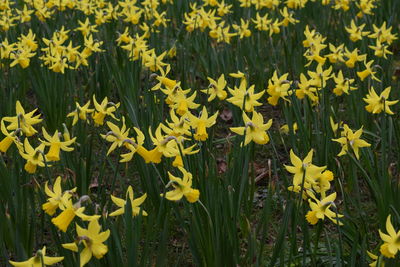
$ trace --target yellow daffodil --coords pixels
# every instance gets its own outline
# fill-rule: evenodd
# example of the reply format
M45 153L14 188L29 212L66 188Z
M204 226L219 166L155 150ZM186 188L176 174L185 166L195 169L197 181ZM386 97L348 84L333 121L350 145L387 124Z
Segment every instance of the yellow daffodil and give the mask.
M336 192L320 200L319 200L315 197L313 193L309 192L308 194L310 195L311 199L308 199L311 211L309 211L306 215L306 220L311 224L315 225L321 218L322 221L326 217L336 224L340 225L344 224L338 220L344 216L342 215L334 212L329 208L332 206L336 207L334 203L334 201L336 198Z
M27 260L22 262L9 261L9 262L12 266L19 267L41 267L53 265L60 262L65 258L63 257L54 257L46 256L46 246L45 246L40 250L38 250L34 256Z
M272 123L272 118L265 124L264 123L263 114L253 111L251 120L243 111L243 115L242 115L245 126L243 127L231 127L230 130L240 135L244 135L245 137L244 143L241 145L247 145L252 141L258 144L265 144L269 142L269 137L266 131L271 127Z
M302 72L300 75L300 82L297 83L298 89L296 89L295 93L298 99L302 99L306 96L311 100L313 104L317 104L319 99L317 89L318 91L317 87L315 87L312 79L307 79L306 74L305 76Z
M26 139L25 137L23 149L22 151L22 147L19 151L20 155L27 161L24 167L24 168L27 172L32 174L36 172L37 166L44 167L45 165L45 160L47 161L46 157L44 156L44 152L45 144L41 144L36 148L34 149L30 144L27 137Z
M307 155L303 160L296 156L292 149L290 152L290 159L293 166L284 165L286 170L294 175L293 178L293 188L298 188L299 190L302 185L306 189L311 188L311 186L326 168L326 166L320 167L313 164L312 165L313 150L311 149Z
M334 94L338 96L340 96L344 93L349 95L349 91L358 89L355 87L350 85L354 82L354 79L344 78L342 71L340 70L337 76L333 76L335 83L336 84L334 89L333 90Z
M113 123L108 121L106 123L110 130L106 135L101 134L101 137L107 141L112 143L106 154L109 155L117 146L120 147L124 144L125 140L129 138L128 136L129 134L130 129L128 128L127 130L125 123L125 117L122 117L122 124L121 128L120 128Z
M381 259L381 264L378 266L377 265L379 257L376 255L368 251L367 252L368 256L374 261L369 264L370 267L386 267L385 266L384 260L383 262Z
M354 68L356 63L362 61L366 59L366 54L359 54L359 52L358 48L356 48L352 51L351 51L346 48L345 49L344 58L348 59L345 62L346 66L350 68Z
M66 204L72 196L72 195L76 190L76 188L64 192L62 191L61 182L61 177L59 176L58 175L51 191L48 185L48 182L46 181L44 189L46 194L49 198L48 197L47 202L42 205L42 209L49 215L52 216L60 206L62 206Z
M367 63L364 60L364 65L366 69L360 72L357 72L357 76L362 80L360 81L364 81L364 79L371 75L372 79L373 79L380 82L380 81L375 75L376 72L372 69L374 68L370 65L372 65L374 61L372 60Z
M174 109L170 109L170 114L171 122L166 121L166 125L162 124L161 125L163 131L168 135L177 137L185 135L187 136L191 136L189 119L188 117L188 113L183 116L179 117L175 113Z
M79 119L83 120L87 122L87 115L93 112L95 110L89 108L90 104L90 99L85 105L81 106L80 105L77 101L76 104L76 109L68 114L67 117L73 117L73 119L72 126L73 126L77 123L78 119Z
M274 71L272 78L268 80L268 86L266 90L270 97L268 97L268 103L274 106L276 106L277 105L280 98L284 99L286 101L290 101L286 98L289 94L289 90L291 83L287 78L289 74L288 73L284 74L279 77L278 76L277 71ZM251 112L250 110L246 110L246 112Z
M51 146L47 154L46 155L47 159L51 161L59 161L60 159L60 150L70 152L74 150L74 148L68 147L74 143L77 137L75 137L69 140L63 141L60 140L60 137L61 133L59 133L57 129L52 137L47 132L43 126L42 129L42 134L46 141L41 142L47 146Z
M375 46L371 45L367 46L371 49L374 50L374 55L378 57L383 57L386 59L387 59L387 55L391 55L394 53L389 50L388 49L388 45L381 42L377 39L376 41L376 45Z
M354 153L357 159L359 159L359 148L372 146L364 140L360 138L362 134L362 127L358 130L355 132L352 131L347 124L344 124L344 129L341 134L342 137L336 139L332 139L332 140L341 144L342 148L339 154L338 155L339 157L344 155L348 153L350 148Z
M176 92L168 95L168 99L171 101L170 108L174 108L175 109L177 114L181 116L185 115L191 109L195 109L199 107L200 105L194 102L195 98L196 98L197 92L194 92L191 96L187 97L186 95L187 91L190 91L190 89L186 90L179 89L174 91Z
M114 114L113 114L120 105L120 103L115 104L111 102L108 102L108 98L106 96L101 103L101 104L98 103L95 97L95 95L93 95L93 100L95 108L95 112L93 114L93 118L96 126L102 125L104 124L104 120L106 116L107 115L111 116L113 119L117 120Z
M5 117L1 120L11 123L7 126L7 130L12 130L21 129L23 133L27 136L31 136L38 132L32 127L32 126L42 121L42 119L40 119L40 114L39 114L35 116L34 115L37 110L38 109L35 109L29 113L25 113L24 109L19 101L17 101L16 104L16 116L12 117Z
M241 23L240 25L234 24L232 26L237 33L240 39L247 37L250 37L252 33L249 28L249 25L250 21L246 21L241 18L241 20L240 18Z
M7 151L13 143L16 144L17 148L20 149L22 148L22 144L19 140L17 136L19 130L8 132L4 123L4 120L1 120L1 131L5 137L0 141L0 152L6 153Z
M232 97L228 98L227 101L240 108L247 112L251 112L253 111L255 106L259 106L263 104L257 101L261 98L264 93L264 91L262 91L258 93L254 93L255 85L251 85L248 89L247 87L247 83L246 79L242 79L239 88L235 86L234 89L228 88L229 92L231 93Z
M86 196L82 196L77 203L73 204L71 199L70 199L65 203L61 203L63 204L59 207L62 211L59 215L51 220L54 225L59 229L65 233L67 229L70 224L75 217L76 216L80 217L82 220L89 221L97 220L101 216L97 215L90 216L83 213L85 209L85 207L81 207L81 204L89 198Z
M355 42L359 40L362 40L363 37L368 35L370 33L367 31L363 31L363 30L366 25L365 23L359 26L356 25L354 20L352 20L350 26L350 27L345 26L346 31L348 32L350 36L349 37L352 42Z
M199 190L195 189L192 188L192 175L191 173L186 171L183 167L178 167L182 174L183 174L183 178L180 178L176 177L169 172L168 171L170 181L167 186L172 185L174 188L174 190L166 192L165 197L169 200L173 201L177 201L181 199L183 196L191 203L198 201L200 193Z
M289 134L289 125L287 124L285 124L281 126L279 131L283 134ZM292 127L293 133L296 133L298 129L298 126L296 122L294 123L293 123Z
M330 43L329 46L330 53L325 56L329 59L330 63L344 62L345 61L343 55L344 57L344 44L342 44L338 46L337 47Z
M390 214L387 218L386 223L386 230L388 234L383 233L380 229L379 234L381 238L384 242L385 243L380 246L380 251L385 257L390 258L394 258L399 250L400 250L400 245L398 241L400 238L400 231L396 232L391 222L391 216Z
M112 213L111 212L109 216L118 216L124 214L125 212L126 201L129 199L132 211L132 215L133 217L139 215L140 211L140 205L144 202L147 197L146 193L144 194L140 197L135 199L134 196L133 190L131 186L129 186L127 190L126 197L127 200L115 197L116 196L111 195L111 199L115 205L116 205L120 208ZM147 216L147 212L143 210L142 209L142 214L143 216Z
M225 89L227 83L224 77L224 74L222 74L218 79L217 81L209 77L206 79L208 79L210 83L207 89L204 89L200 91L209 95L208 100L208 102L210 102L216 98L217 96L219 100L224 100L227 96L227 92L223 89Z
M196 130L195 134L194 135L194 139L200 141L205 141L208 137L207 128L211 127L212 126L216 123L216 119L218 115L218 111L212 115L213 116L208 117L208 113L206 108L207 107L203 106L200 117L197 117L190 113L188 116L190 123L191 127Z
M108 251L107 245L103 244L110 236L110 230L107 230L101 233L101 227L97 219L89 222L88 229L83 228L76 224L76 230L78 237L79 243L83 243L84 247L80 254L80 267L82 267L88 263L93 256L98 259L101 259ZM72 243L62 244L63 247L70 250L74 252L78 252L78 247L76 243Z
M378 114L382 112L382 111L390 115L394 114L390 108L390 106L391 106L395 104L400 100L396 100L392 101L388 100L391 89L391 87L387 87L380 95L377 95L377 94L372 86L371 87L369 91L369 92L363 100L368 104L365 108L368 112L370 112L374 114Z

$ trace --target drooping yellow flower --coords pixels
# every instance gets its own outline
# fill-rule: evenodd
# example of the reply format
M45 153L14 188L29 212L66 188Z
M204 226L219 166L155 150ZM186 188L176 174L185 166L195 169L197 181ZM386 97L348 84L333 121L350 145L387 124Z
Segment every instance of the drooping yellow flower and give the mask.
M352 131L347 124L344 124L343 128L344 128L341 134L342 137L336 139L332 139L332 140L341 144L342 148L338 155L339 157L344 155L348 153L350 149L353 151L357 159L359 159L359 148L372 146L364 140L360 138L362 134L363 128L362 126L358 131L354 132Z
M64 192L62 191L61 182L61 177L59 176L58 175L51 191L48 185L48 181L46 181L44 189L46 194L49 198L48 197L47 202L42 205L42 209L49 215L51 216L55 213L58 208L64 205L69 201L72 196L72 195L76 190L76 188Z
M76 216L80 217L82 220L89 221L97 220L101 216L97 215L90 216L83 213L85 209L85 207L81 207L82 202L87 200L88 199L87 195L80 198L80 199L77 203L73 204L71 199L70 199L65 203L61 203L63 204L59 207L62 211L59 215L51 220L54 225L62 231L65 232L72 221L75 217Z
M134 195L133 190L131 186L129 186L127 190L126 197L127 200L115 197L116 196L111 195L111 199L115 205L116 205L120 208L115 211L109 214L109 216L118 216L124 214L125 212L126 201L129 199L132 211L132 217L139 215L140 211L140 205L144 202L147 197L146 193L141 196L141 197L134 199ZM143 216L147 216L148 215L146 211L142 210L142 214Z
M239 25L233 24L232 26L237 33L240 39L247 37L250 37L252 33L249 28L249 25L250 21L246 21L241 18L241 20L240 18L241 24Z
M166 121L166 125L162 124L161 125L163 131L168 135L178 137L183 135L190 136L191 136L189 119L187 114L183 115L185 116L178 117L175 112L174 109L170 109L170 114L171 122Z
M172 185L174 188L174 190L166 192L165 197L169 200L173 201L177 201L181 199L183 196L191 203L198 201L200 193L198 189L193 189L192 186L192 174L184 169L183 167L178 167L182 174L183 174L183 178L180 178L176 177L169 172L168 171L170 181L167 186ZM163 194L160 195L163 196Z
M306 215L306 220L311 224L315 225L321 218L322 221L326 217L336 224L340 225L344 224L338 220L343 217L343 215L337 213L330 210L330 207L333 206L335 207L334 201L336 198L336 192L335 192L328 196L320 200L319 200L315 197L313 193L309 192L308 191L309 196L314 200L309 199L309 205L311 209Z
M380 82L380 81L375 75L376 71L374 71L372 65L374 61L372 60L367 63L364 60L364 65L366 69L360 72L357 72L357 76L362 80L360 81L364 81L364 79L371 75L372 79L373 79Z
M62 261L65 257L54 257L46 256L46 246L45 246L40 250L38 250L34 256L27 260L22 262L9 261L10 264L16 267L41 267L49 265L53 265L57 263Z
M389 50L388 49L388 45L383 43L381 43L378 39L376 41L376 45L375 46L369 45L368 47L373 50L374 50L374 55L378 57L383 57L386 59L387 59L387 55L391 55L394 53Z
M125 123L125 117L122 117L122 124L121 128L120 128L113 123L108 121L106 123L110 130L106 135L101 134L101 137L107 141L112 143L112 144L109 149L108 148L107 155L109 155L117 146L121 147L124 143L129 137L128 137L130 129L128 128L127 130Z
M396 100L392 101L388 100L391 89L391 87L388 87L379 95L378 96L374 89L372 85L369 91L369 92L363 100L368 104L365 108L368 112L375 114L378 114L382 112L382 111L390 115L394 114L390 108L390 106L391 106L395 104L400 100Z
M330 43L329 44L329 49L331 53L330 53L325 56L329 59L330 63L344 62L345 61L343 56L344 54L344 44L342 44L338 46L337 47Z
M73 119L72 126L73 126L77 123L78 119L79 119L83 120L87 122L87 115L93 112L95 110L89 108L90 104L90 99L85 105L81 106L80 105L77 101L76 104L76 109L68 114L67 117L73 117Z
M31 136L38 132L32 127L32 126L42 121L42 119L40 119L40 114L35 116L34 115L37 110L38 109L35 109L29 113L25 113L24 109L21 104L19 100L16 103L16 116L12 117L5 117L1 120L11 123L7 126L7 130L12 130L21 129L23 133L27 136Z
M302 72L300 75L300 82L297 83L298 89L296 89L295 93L298 99L302 99L306 96L311 100L313 104L317 104L319 100L318 93L318 88L314 86L314 81L311 79L307 79L307 78Z
M274 71L272 78L268 80L268 87L266 90L270 97L268 97L268 103L274 106L276 106L277 105L280 98L284 99L286 101L290 101L286 98L289 94L289 90L291 83L287 78L289 74L288 73L284 74L279 77L278 76L277 71ZM245 110L249 113L251 111Z
M227 92L223 89L225 89L227 83L224 77L224 74L222 74L218 79L217 81L209 77L206 79L208 79L210 83L207 89L204 89L200 91L209 95L208 100L208 102L210 102L216 98L217 96L219 100L224 100L227 96Z
M400 242L399 244L400 236L400 231L396 232L391 222L391 216L390 214L387 218L386 223L386 230L388 234L383 233L379 228L379 234L381 238L384 242L385 243L380 246L380 251L385 257L390 258L394 258L399 250L400 250Z
M80 267L82 267L88 263L93 256L98 259L101 259L108 251L107 245L103 244L110 236L110 230L107 230L101 233L101 227L97 219L89 222L88 228L85 229L76 224L76 230L78 237L79 243L83 243L84 247L80 254ZM78 252L78 245L74 242L72 243L62 244L63 247L70 250L74 252Z
M368 35L370 33L367 31L363 31L363 30L366 25L365 23L359 26L356 25L354 20L352 20L351 23L350 27L345 26L346 31L348 32L350 36L349 37L352 42L355 42L359 40L362 40L363 37Z
M163 68L159 69L161 75L156 75L156 79L160 82L153 86L151 90L156 90L160 89L162 85L166 87L167 90L172 91L174 90L175 86L177 86L178 82L175 80L168 78L167 76L171 69L171 68L169 64L167 64L165 72Z
M117 120L117 119L114 114L113 114L120 105L120 103L114 104L116 103L108 102L108 97L105 97L101 103L101 104L98 103L95 97L95 95L93 95L93 100L95 108L95 111L93 115L93 118L96 126L102 125L104 124L104 120L106 116L107 115L111 116L113 119Z
M372 26L373 26L373 30L374 32L367 37L372 38L374 38L378 40L382 43L386 42L390 45L391 43L397 39L398 39L397 34L393 34L391 33L392 27L391 25L389 28L387 28L386 23L386 21L384 21L381 27L377 27L374 23Z
M228 98L227 101L240 108L247 112L251 112L253 111L255 106L259 106L263 105L261 103L257 101L261 98L264 93L264 91L262 91L258 93L254 93L255 85L251 85L248 89L247 87L247 83L246 79L242 79L239 88L235 86L234 89L232 89L228 87L229 92L231 93L232 97Z
M316 179L320 177L321 173L326 169L326 166L320 167L313 164L312 165L313 150L311 149L307 155L303 160L296 156L292 149L290 152L290 159L293 166L284 165L286 170L294 175L293 178L293 187L295 191L302 186L306 189L311 188L311 185L314 184Z
M208 117L208 113L206 108L207 107L203 106L200 117L194 116L192 113L188 114L189 121L192 128L196 130L195 134L194 135L194 139L199 141L203 141L207 140L208 136L207 129L208 128L212 126L216 123L216 119L218 115L218 111L212 115L213 116Z
M6 153L7 151L13 143L16 144L17 148L20 149L22 148L22 144L19 140L17 136L18 131L16 130L17 131L8 132L4 123L4 120L1 120L1 131L5 136L0 142L0 152Z
M24 168L27 172L32 174L36 172L37 166L44 167L46 158L44 155L44 152L45 144L41 144L36 148L34 149L30 144L27 137L26 139L25 137L23 149L21 148L19 151L20 155L27 161L24 167Z
M345 49L344 57L348 59L345 62L346 66L350 68L354 68L356 63L360 61L362 61L366 59L366 54L359 54L359 50L360 49L356 48L352 51L351 51L346 48Z
M334 89L333 90L334 94L338 96L340 96L344 93L349 95L349 91L358 89L355 87L350 85L354 82L354 79L344 78L342 71L340 70L337 76L333 76L335 83L336 84Z
M178 150L177 143L176 144L177 138L174 136L166 136L162 134L162 128L160 124L155 131L155 134L152 133L151 128L149 128L149 134L154 146L155 146L153 150L149 151L148 157L149 155L151 159L153 157L157 158L159 157L159 160L161 160L161 156L170 157L172 157L177 154ZM140 154L139 150L137 152Z
M318 65L315 71L312 71L308 70L307 73L310 77L310 84L320 90L323 88L325 88L327 82L332 76L331 74L332 70L332 66L324 70L322 67L322 65Z
M69 140L63 141L60 140L60 137L61 133L59 133L57 129L52 137L47 132L43 126L42 128L43 137L44 137L46 141L42 141L42 144L46 144L44 145L49 146L51 147L46 155L47 159L51 161L59 161L60 159L60 152L61 150L65 151L70 152L74 150L74 148L68 147L74 143L77 137L75 137Z
M243 127L231 127L230 130L240 135L244 135L245 137L244 143L241 145L247 145L252 141L258 144L265 144L269 142L269 137L266 131L271 127L272 123L272 118L265 124L264 123L263 114L253 111L251 120L243 111L243 115L242 115L245 126Z

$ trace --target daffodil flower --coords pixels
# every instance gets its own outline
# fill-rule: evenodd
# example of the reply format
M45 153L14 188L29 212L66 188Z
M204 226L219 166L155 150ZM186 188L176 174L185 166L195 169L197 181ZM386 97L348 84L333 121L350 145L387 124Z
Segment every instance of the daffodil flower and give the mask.
M106 135L101 134L101 137L107 141L113 143L110 147L107 152L108 156L117 146L120 147L124 144L125 140L129 138L128 136L129 134L130 129L128 128L127 130L125 123L125 117L122 117L122 124L121 129L113 123L111 122L106 122L106 123L110 130Z
M278 76L277 71L274 71L273 75L270 80L269 78L268 85L266 91L269 95L268 99L268 103L274 106L276 106L281 98L286 101L290 101L286 98L289 94L289 90L291 83L291 82L287 80L287 78L289 74L288 73L284 74L279 77ZM250 110L245 110L248 111Z
M383 111L389 115L393 115L394 114L390 108L390 106L394 105L395 104L400 100L396 100L392 101L388 100L391 89L391 87L387 87L379 96L375 91L375 89L371 86L369 92L363 100L368 104L365 108L368 112L375 114L379 114Z
M117 120L117 119L114 114L113 114L120 105L120 103L115 104L111 102L108 102L108 98L106 96L101 103L101 104L98 103L95 97L95 95L93 95L93 100L95 108L95 111L93 115L93 118L96 126L102 125L104 124L104 120L106 116L107 115L111 116L113 119Z
M168 135L177 137L182 136L184 135L189 136L191 135L189 122L188 115L186 114L180 117L177 116L174 110L175 109L170 109L170 114L171 122L166 121L167 125L161 124L162 130Z
M70 152L74 150L74 148L68 147L74 143L77 137L75 137L69 140L63 141L60 140L60 134L57 129L52 137L47 132L43 126L42 129L43 137L44 137L46 141L42 141L42 144L46 145L51 147L46 155L47 159L51 161L59 161L60 159L60 152L61 150L65 151Z
M218 115L218 111L212 115L213 116L208 117L208 113L206 108L204 105L201 112L201 115L198 117L194 116L193 114L189 114L188 116L190 123L191 127L196 130L194 137L195 140L204 141L208 138L207 128L208 128L212 126L216 123L216 119Z
M68 114L67 117L73 117L73 121L72 124L73 126L78 122L78 118L79 119L86 121L87 121L87 115L93 112L95 110L89 108L90 104L90 99L85 105L81 106L80 106L78 102L76 102L76 109Z
M7 130L15 130L20 128L25 135L29 137L33 135L38 132L32 127L32 126L42 121L42 119L40 119L40 114L35 116L34 115L37 110L38 109L35 109L27 114L19 101L17 101L16 104L16 113L17 115L13 117L5 117L1 120L11 123L7 126Z
M131 186L129 186L127 190L126 196L127 200L115 197L116 196L111 195L111 199L115 205L116 205L120 208L112 213L111 212L109 216L117 216L121 215L125 213L125 209L126 203L129 199L132 211L132 217L139 215L140 211L140 205L144 202L147 197L146 193L144 194L140 197L135 199L134 196L133 190ZM146 211L142 210L142 214L143 216L147 216L148 215Z
M80 217L82 220L89 221L97 220L101 216L97 215L90 216L83 213L85 209L85 207L81 207L82 202L86 201L89 198L86 196L82 196L78 202L74 204L73 204L71 199L69 199L66 203L62 203L61 207L59 208L63 210L62 211L59 215L51 220L54 225L58 227L61 231L66 232L67 229L70 224L75 217L76 216Z
M186 171L183 167L178 167L182 174L183 174L183 178L180 178L176 177L169 172L168 171L170 181L167 186L167 187L171 185L174 187L174 190L166 192L165 197L169 200L173 201L177 201L181 199L184 197L191 203L198 201L200 193L199 190L195 189L192 188L192 175L191 173Z
M368 35L370 33L367 31L363 31L363 30L366 25L365 23L359 26L356 25L354 20L352 20L350 26L350 27L345 26L346 31L349 33L349 37L352 42L355 42L359 40L362 40L363 37Z
M338 96L340 96L344 93L348 95L350 90L355 90L358 88L350 85L354 82L354 79L344 78L342 71L340 70L337 76L333 76L333 78L336 84L335 88L333 90L334 94Z
M98 259L101 259L108 251L107 245L103 244L110 236L110 230L107 230L101 233L101 227L97 219L89 222L88 229L83 228L76 224L76 230L78 237L78 242L83 244L84 248L80 254L80 267L82 267L88 263L93 256ZM63 247L74 252L78 252L78 245L74 242L72 243L62 244Z
M10 132L8 132L5 125L3 120L1 120L1 131L5 136L0 142L0 152L1 152L5 153L13 143L20 149L22 148L22 144L19 140L17 136L17 134L19 131L18 129L14 131Z
M364 60L364 65L366 69L360 72L357 72L357 76L359 77L361 81L364 81L364 79L371 75L372 79L373 79L380 82L380 81L375 75L376 72L372 69L374 68L370 65L372 65L374 61L372 60L367 63Z
M265 124L264 123L263 115L253 110L252 116L251 120L243 111L243 115L242 115L245 126L243 127L231 127L230 130L240 135L244 135L245 137L244 143L241 145L247 145L252 141L258 144L264 144L268 143L270 139L266 131L271 127L272 123L272 118Z
M312 188L310 187L326 168L326 166L320 167L312 164L313 152L312 148L307 155L303 160L296 156L293 150L290 150L290 159L293 166L284 165L286 170L294 175L293 178L293 188L299 188L299 190L302 185L306 189Z
M61 177L59 176L58 175L51 191L48 185L48 181L46 181L44 189L46 194L49 198L48 197L47 202L42 205L42 209L49 215L51 216L55 213L58 208L64 205L69 201L72 196L72 195L76 190L76 188L64 192L62 191L61 182Z
M224 100L227 96L227 92L224 90L227 84L227 83L224 77L224 74L222 74L218 79L217 81L209 77L207 77L210 83L207 89L204 89L200 91L209 95L209 96L207 101L210 102L216 98L217 96L219 100Z
M330 207L333 206L336 208L334 201L336 198L336 192L335 192L328 196L320 200L319 200L315 197L313 193L309 192L308 193L311 198L312 199L308 199L311 211L309 211L306 215L306 220L311 224L315 225L319 220L323 220L326 217L336 224L341 225L343 225L343 223L339 221L340 220L338 219L343 217L343 215L337 213L330 210Z
M40 250L38 250L34 256L27 260L22 262L9 261L9 262L12 266L19 267L41 267L49 265L53 265L60 262L65 258L63 257L54 257L46 256L46 246L45 246Z
M372 146L364 140L360 138L362 134L362 127L358 130L355 132L352 131L347 124L344 124L344 129L341 133L342 137L336 139L332 139L332 140L341 144L342 148L338 155L339 157L344 155L348 153L349 149L351 148L355 155L358 160L359 158L359 148Z
M390 258L394 258L399 250L400 250L400 242L399 244L400 236L400 231L396 231L393 226L391 222L391 216L390 214L387 218L386 223L386 230L388 234L383 233L380 229L379 234L381 238L384 242L385 243L381 245L380 250L380 251L385 257Z
M252 85L248 88L247 87L247 83L246 79L242 79L239 87L234 86L234 89L228 88L228 90L232 96L231 97L227 99L227 101L240 108L246 111L247 112L251 112L253 111L255 106L259 106L263 104L257 101L261 98L264 93L264 91L262 91L258 93L254 93L255 87L256 86Z
M28 138L25 138L24 143L23 150L22 147L19 151L20 155L27 161L25 165L24 164L24 168L27 172L32 174L36 172L37 166L44 167L45 167L45 161L47 161L46 157L44 156L44 152L45 144L41 144L36 148L34 149L31 145L28 140Z

